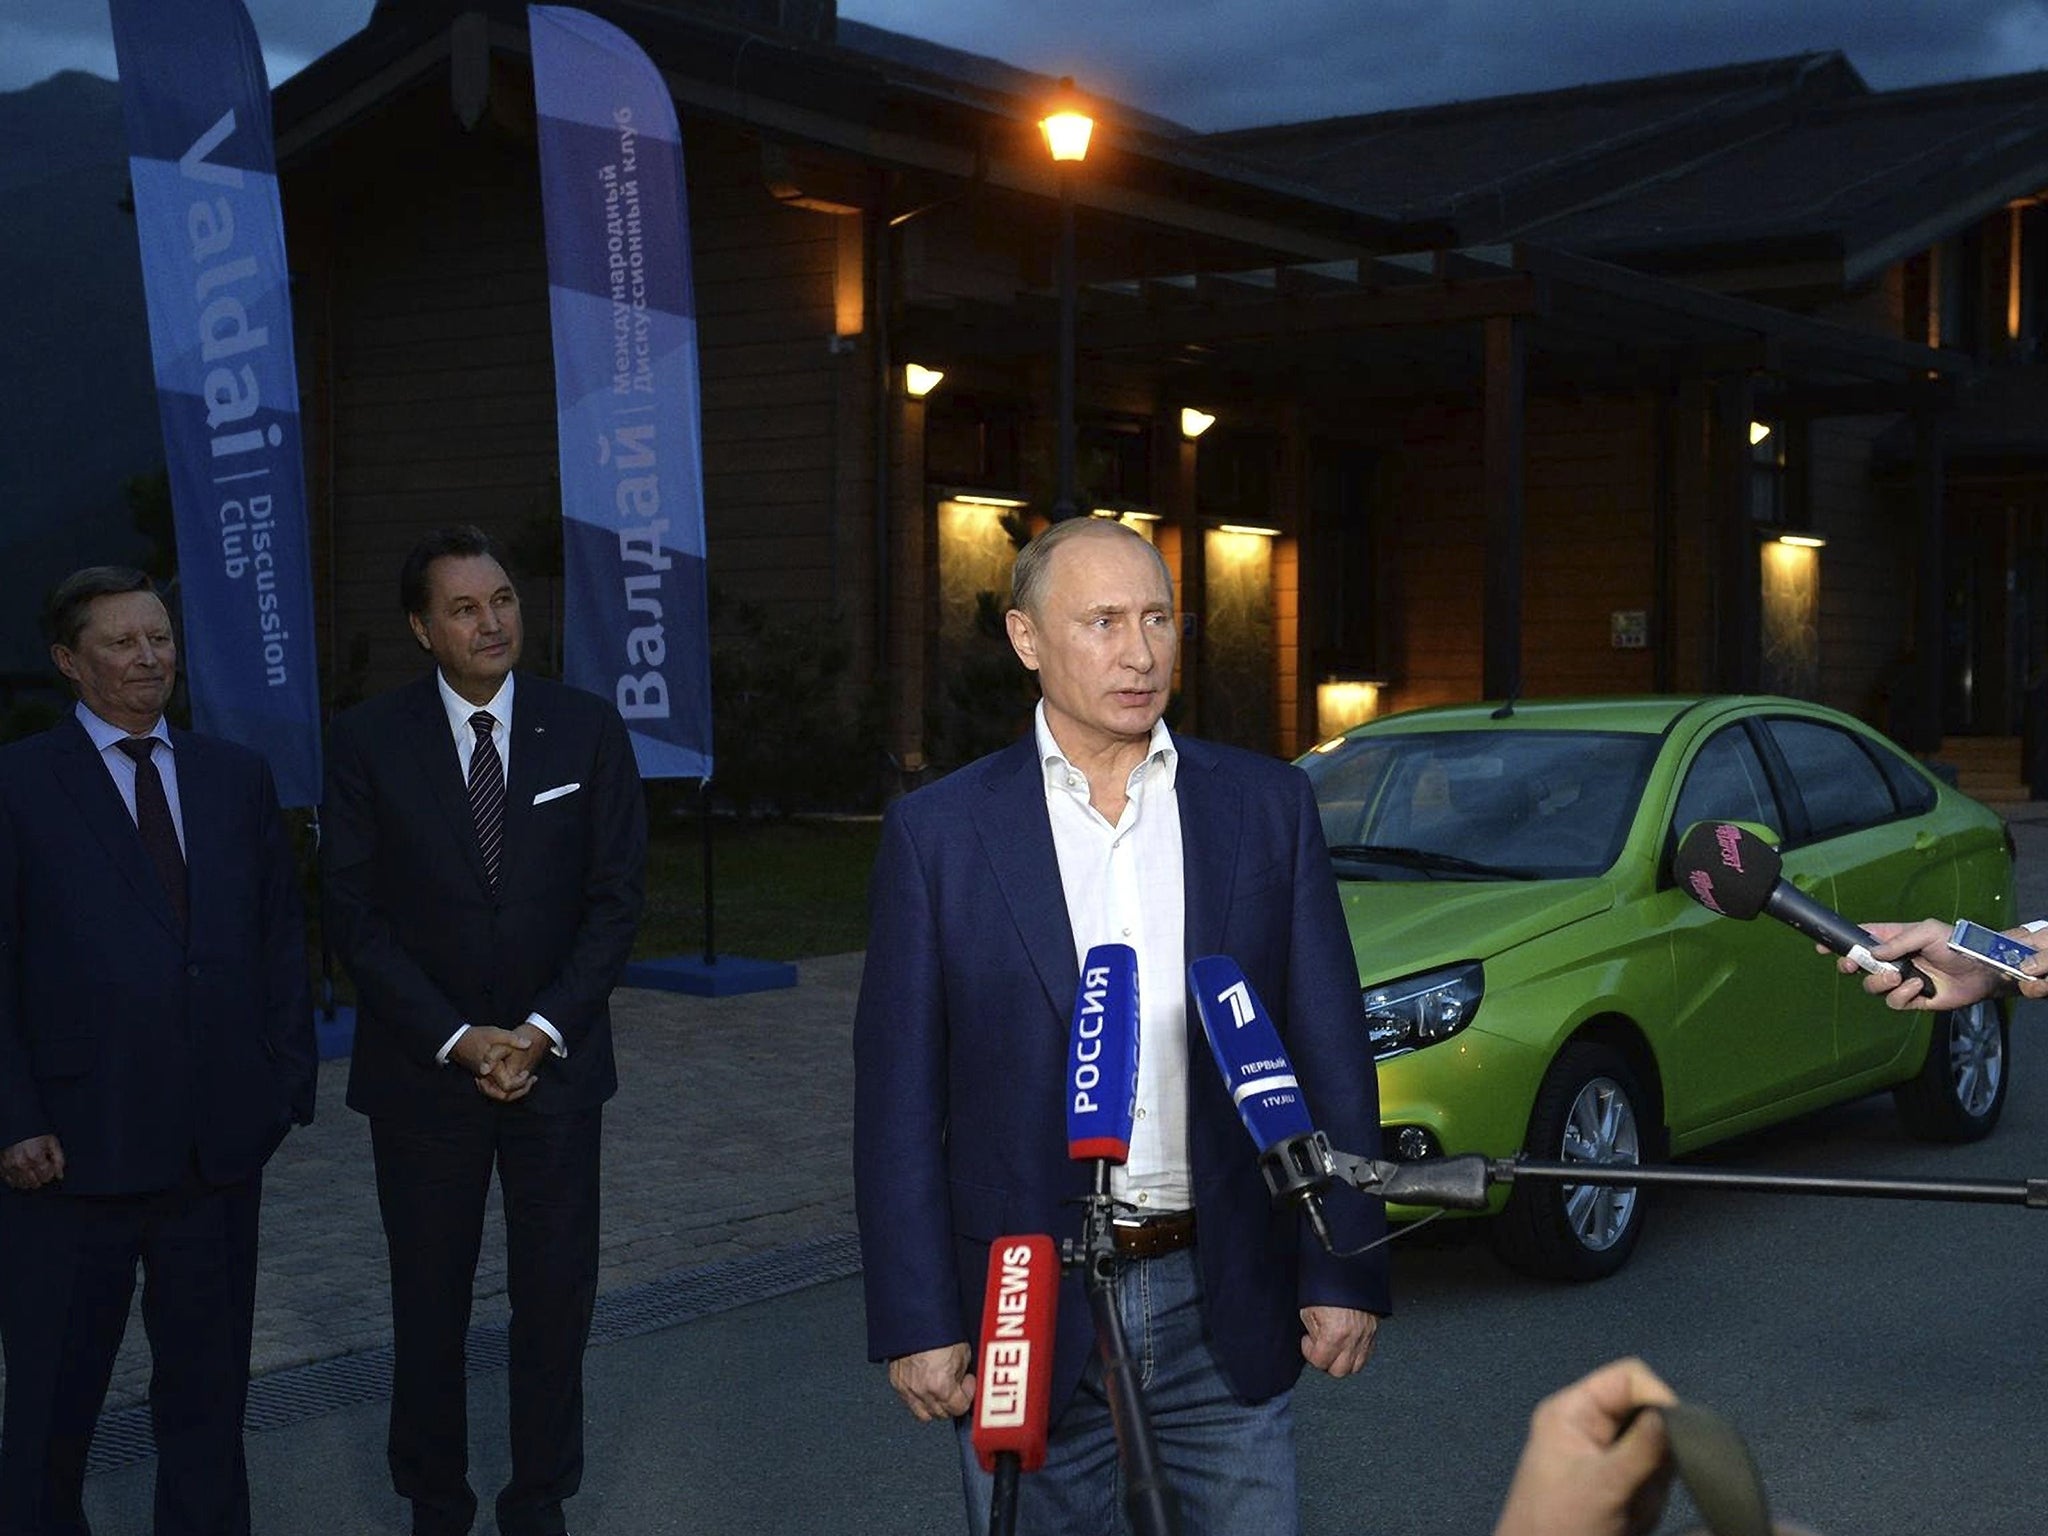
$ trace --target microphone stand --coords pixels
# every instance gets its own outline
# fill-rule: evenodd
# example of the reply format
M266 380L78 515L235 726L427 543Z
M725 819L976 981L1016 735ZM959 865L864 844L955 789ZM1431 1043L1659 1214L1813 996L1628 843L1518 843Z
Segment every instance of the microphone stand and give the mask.
M1062 1243L1063 1266L1082 1270L1103 1362L1103 1379L1125 1482L1125 1511L1135 1536L1175 1536L1179 1528L1170 1490L1159 1460L1157 1444L1130 1356L1113 1284L1116 1264L1109 1162L1096 1161L1093 1192L1085 1201L1081 1238Z
M1021 1460L1016 1452L1002 1451L995 1458L989 1530L989 1536L1016 1536L1019 1483Z
M1610 1187L1695 1187L1771 1193L2020 1205L2032 1209L2048 1209L2048 1177L2017 1180L1935 1180L1734 1171L1658 1165L1578 1163L1464 1154L1405 1163L1370 1159L1334 1150L1322 1132L1282 1142L1259 1160L1262 1173L1276 1199L1289 1198L1323 1183L1340 1182L1387 1202L1465 1210L1486 1209L1489 1188L1521 1180Z

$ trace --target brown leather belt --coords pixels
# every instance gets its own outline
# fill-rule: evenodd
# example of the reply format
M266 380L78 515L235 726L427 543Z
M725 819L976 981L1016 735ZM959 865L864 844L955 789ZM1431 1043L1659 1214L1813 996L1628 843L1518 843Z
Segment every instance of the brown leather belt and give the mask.
M1195 1241L1195 1215L1192 1210L1178 1213L1135 1219L1121 1218L1112 1222L1116 1251L1121 1258L1149 1259L1189 1247Z

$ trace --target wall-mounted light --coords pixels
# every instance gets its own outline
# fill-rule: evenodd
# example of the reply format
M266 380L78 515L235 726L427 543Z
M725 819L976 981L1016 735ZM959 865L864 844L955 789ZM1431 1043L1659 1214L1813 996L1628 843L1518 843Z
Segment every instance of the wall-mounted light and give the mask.
M906 392L913 398L922 399L931 393L945 377L944 371L929 368L913 362L905 365L904 376Z
M1235 523L1218 524L1217 531L1223 533L1256 536L1271 539L1278 539L1284 530L1275 526Z
M1760 421L1752 420L1749 426L1749 440L1752 447L1760 445L1768 439L1772 434L1773 429L1770 424Z
M1777 536L1776 542L1788 546L1797 548L1818 549L1825 547L1827 541L1824 536L1805 533L1784 533Z
M1313 750L1329 752L1342 744L1342 732L1379 716L1385 678L1336 675L1323 680L1316 685L1317 733L1326 739Z
M1029 504L1023 499L996 494L975 492L959 492L942 495L941 499L964 505L1016 510Z
M1079 162L1084 160L1088 152L1094 121L1074 100L1071 77L1063 77L1060 83L1060 98L1053 111L1040 120L1039 125L1046 141L1051 158L1056 162Z
M1184 438L1192 441L1198 438L1215 423L1217 417L1190 406L1183 406L1180 412L1180 429Z

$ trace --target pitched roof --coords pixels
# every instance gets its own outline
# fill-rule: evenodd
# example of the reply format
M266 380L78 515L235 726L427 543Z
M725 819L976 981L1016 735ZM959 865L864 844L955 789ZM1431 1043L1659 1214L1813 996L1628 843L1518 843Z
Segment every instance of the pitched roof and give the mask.
M1723 141L1723 135L1758 112L1801 99L1830 99L1867 95L1867 87L1841 54L1829 51L1666 75L1205 135L1201 142L1402 217L1458 220L1465 239L1491 239L1513 232L1500 218L1507 204L1554 213L1553 184L1593 173L1603 188L1612 184L1614 161L1647 159L1654 169L1682 163Z
M841 48L921 75L1008 96L1046 98L1058 87L1055 77L1024 70L992 57L966 51L841 16L836 23L834 42ZM1104 98L1119 122L1165 137L1194 138L1192 129L1126 103Z
M1463 243L1524 239L1653 270L1702 274L1711 268L1803 262L1806 273L1848 286L1984 217L2008 201L2048 187L2048 74L2029 74L1873 93L1839 53L1818 53L1700 71L1209 136L1203 142L1399 217L1450 222Z
M1035 125L1046 98L1043 76L859 23L839 22L837 39L753 22L756 6L667 0L583 0L583 8L623 27L650 56L685 112L741 123L787 143L809 143L894 169L990 183L1031 195L1056 195L1060 180L1042 151ZM1195 230L1253 247L1268 243L1296 258L1443 244L1446 230L1410 227L1352 199L1215 151L1180 126L1097 98L1106 107L1076 200L1131 214L1164 228ZM365 27L275 90L280 158L287 163L372 111L384 97L446 69L455 38L515 58L528 50L525 0L382 0Z
M2033 194L2048 183L2048 72L1872 94L1810 105L1670 174L1615 188L1608 198L1531 224L1531 236L1590 254L1669 268L1799 251L1839 263L1841 280L1851 283L1976 221L2015 197Z

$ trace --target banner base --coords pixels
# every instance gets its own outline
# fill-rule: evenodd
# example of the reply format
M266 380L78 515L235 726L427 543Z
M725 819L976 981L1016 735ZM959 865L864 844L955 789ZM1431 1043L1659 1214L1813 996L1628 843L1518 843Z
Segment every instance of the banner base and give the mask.
M314 1009L314 1021L319 1061L327 1061L351 1056L355 1029L356 1011L352 1006L335 1006L331 1013L317 1004Z
M716 955L708 964L702 954L636 961L628 963L620 984L708 997L721 997L794 987L799 979L795 964L723 954Z

